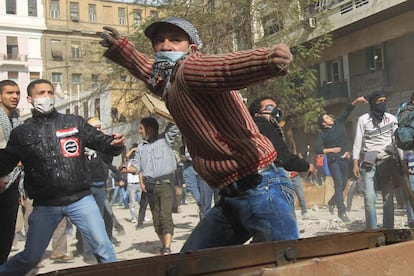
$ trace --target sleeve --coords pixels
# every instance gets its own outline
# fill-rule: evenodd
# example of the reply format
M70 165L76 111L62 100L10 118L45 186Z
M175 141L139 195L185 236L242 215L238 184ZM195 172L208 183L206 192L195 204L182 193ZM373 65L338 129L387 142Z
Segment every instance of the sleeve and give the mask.
M131 42L125 37L121 37L115 44L104 53L104 56L121 66L128 70L132 75L141 80L148 86L150 86L150 78L153 64L154 60L136 50L135 45Z
M137 148L133 158L130 160L130 164L128 165L135 167L137 171L136 174L140 173L142 169L141 161L142 163L142 147L143 147L142 143L140 144L139 144Z
M285 169L289 171L307 171L309 168L309 164L305 160L301 159L296 155L292 154L289 150L287 145L281 136L273 125L263 119L263 121L255 120L256 124L258 127L260 132L270 140L275 148L278 154L278 159L282 161L282 164Z
M171 124L168 128L165 133L165 139L167 143L170 147L173 147L174 145L175 139L179 133L179 129L178 128L175 124Z
M80 117L79 127L82 131L82 135L85 141L85 146L89 148L93 149L104 154L117 155L121 154L123 147L114 146L110 145L113 139L112 136L107 135L97 130L93 127L86 123L87 122Z
M4 176L11 172L22 158L20 157L20 153L19 149L22 148L18 145L17 141L18 141L16 132L12 131L11 134L10 138L5 149L0 149L0 176Z
M364 130L363 116L359 117L356 130L353 147L352 155L354 160L359 160L359 158L362 146Z
M355 106L351 104L348 104L342 112L337 116L336 120L338 121L345 122L348 117L352 112L355 108Z
M262 82L272 77L285 75L286 71L272 71L269 65L269 57L272 52L272 48L257 48L219 55L205 55L198 53L189 56L182 64L183 68L184 79L189 91L206 93L211 92L216 92L234 90L238 90L253 84Z
M325 153L323 151L324 148L323 137L322 133L320 133L317 138L315 142L314 149L314 153L317 154L321 154Z

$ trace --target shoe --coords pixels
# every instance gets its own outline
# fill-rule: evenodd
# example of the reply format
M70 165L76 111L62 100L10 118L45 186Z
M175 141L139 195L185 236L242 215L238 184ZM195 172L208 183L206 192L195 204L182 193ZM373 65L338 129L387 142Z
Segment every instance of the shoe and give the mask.
M338 216L342 221L346 223L346 222L350 222L351 220L347 217L346 213L342 213L344 214L339 214Z
M112 236L111 239L112 244L116 246L117 246L122 242L116 238Z
M53 254L50 258L52 261L53 259L55 263L68 263L73 261L74 257L70 255L53 256Z
M171 249L168 247L162 247L160 250L160 254L163 255L167 255L171 254Z
M145 221L147 222L151 220L147 217L145 217L144 220Z
M134 218L132 219L131 220L132 225L133 224L137 224L137 220L138 219Z
M302 213L302 219L308 219L309 218L309 214L308 216L307 212L303 212L305 213Z
M331 204L329 204L329 211L333 216L335 214L334 209L335 209L335 205Z

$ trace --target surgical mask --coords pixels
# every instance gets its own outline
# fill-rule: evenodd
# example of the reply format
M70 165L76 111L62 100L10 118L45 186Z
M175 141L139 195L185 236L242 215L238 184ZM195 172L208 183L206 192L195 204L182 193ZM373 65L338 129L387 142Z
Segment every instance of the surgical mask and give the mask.
M51 112L54 108L55 101L54 97L42 97L38 98L33 98L33 103L34 109L43 114L47 114Z
M155 60L155 62L164 62L175 63L181 58L185 55L187 54L187 52L175 51L161 51L154 54Z

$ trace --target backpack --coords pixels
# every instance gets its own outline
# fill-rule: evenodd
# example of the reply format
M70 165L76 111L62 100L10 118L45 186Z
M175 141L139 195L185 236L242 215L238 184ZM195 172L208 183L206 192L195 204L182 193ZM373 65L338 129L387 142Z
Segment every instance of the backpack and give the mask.
M397 112L396 116L398 120L398 127L394 134L396 144L400 149L405 150L410 150L414 149L414 105L409 103L405 103L400 106Z

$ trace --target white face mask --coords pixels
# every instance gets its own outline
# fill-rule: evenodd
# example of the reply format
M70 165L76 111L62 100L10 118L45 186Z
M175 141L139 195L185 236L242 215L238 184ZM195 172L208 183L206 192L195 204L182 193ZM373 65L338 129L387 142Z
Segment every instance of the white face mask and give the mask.
M54 97L42 97L38 98L33 98L33 103L34 109L43 114L45 114L49 113L53 110L55 101Z

